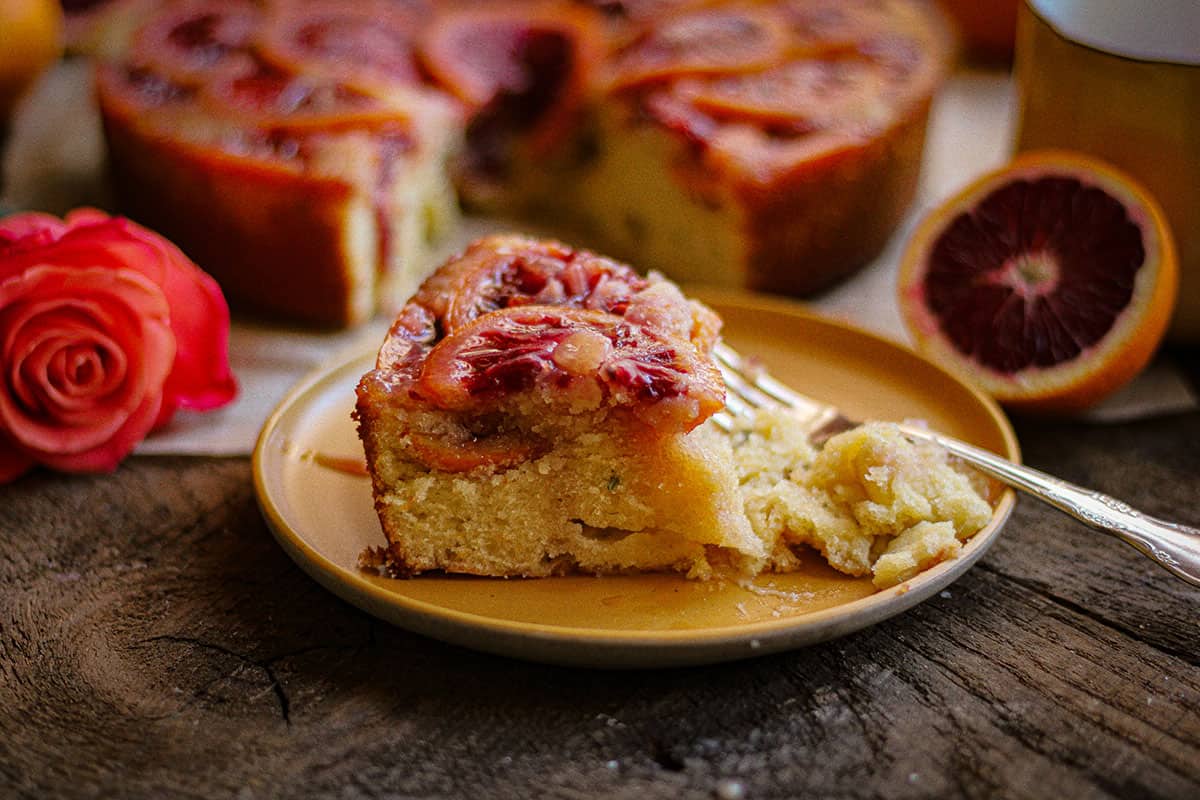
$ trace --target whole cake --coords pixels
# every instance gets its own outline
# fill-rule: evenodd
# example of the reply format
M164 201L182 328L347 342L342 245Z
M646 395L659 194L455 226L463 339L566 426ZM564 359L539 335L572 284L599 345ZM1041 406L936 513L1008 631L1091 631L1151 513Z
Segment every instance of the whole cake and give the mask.
M950 463L939 449L910 444L889 424L870 424L835 437L816 451L783 410L769 409L721 429L711 417L724 408L724 383L710 356L721 322L711 310L685 298L676 285L655 273L645 278L624 264L561 244L515 236L492 236L476 242L433 274L398 315L379 352L375 367L359 382L355 412L386 545L365 555L363 564L395 577L437 570L500 577L671 570L700 578L721 574L743 577L796 568L806 550L815 549L835 568L852 575L872 575L878 586L892 585L954 555L992 517L979 480Z
M174 239L222 282L235 305L330 325L352 324L407 297L427 269L423 247L453 221L454 193L470 205L548 221L606 250L677 278L796 294L812 292L849 273L879 252L915 190L929 102L948 60L944 27L932 4L921 0L508 0L479 4L442 0L163 0L145 21L117 23L98 73L98 96L118 199L129 213Z

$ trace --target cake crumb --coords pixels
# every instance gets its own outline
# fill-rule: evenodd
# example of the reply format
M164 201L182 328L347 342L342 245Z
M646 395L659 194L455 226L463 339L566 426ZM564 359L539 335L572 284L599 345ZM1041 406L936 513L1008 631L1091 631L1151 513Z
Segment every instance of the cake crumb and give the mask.
M958 557L963 543L990 522L994 510L981 493L979 477L935 446L908 440L893 423L868 423L830 438L819 451L810 446L806 433L784 409L766 408L738 421L732 440L747 515L772 557L771 569L786 573L797 565L796 546L812 546L833 568L852 576L871 576L878 590L898 585L935 564Z

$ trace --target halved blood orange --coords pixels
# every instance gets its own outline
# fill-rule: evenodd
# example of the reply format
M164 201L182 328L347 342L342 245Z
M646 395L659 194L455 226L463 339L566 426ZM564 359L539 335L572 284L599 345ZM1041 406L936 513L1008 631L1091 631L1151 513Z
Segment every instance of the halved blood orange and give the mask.
M1152 357L1166 329L1178 292L1177 258L1173 240L1159 205L1134 179L1097 160L1060 150L1025 153L1003 168L981 178L944 203L924 220L907 246L900 273L899 297L903 318L921 351L963 372L1000 401L1017 410L1056 413L1077 412L1099 402L1134 378Z

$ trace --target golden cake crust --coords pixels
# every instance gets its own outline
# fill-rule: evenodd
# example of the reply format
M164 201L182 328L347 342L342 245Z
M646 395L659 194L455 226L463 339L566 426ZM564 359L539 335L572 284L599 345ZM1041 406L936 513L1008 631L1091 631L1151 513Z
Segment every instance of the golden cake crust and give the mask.
M245 156L162 135L139 116L144 111L121 98L123 78L115 67L101 66L97 77L112 180L126 212L186 247L190 256L208 267L234 305L266 315L298 315L314 323L335 326L367 316L370 297L361 290L370 278L353 274L352 237L343 222L351 213L354 189L346 180L306 174L293 163L266 157Z

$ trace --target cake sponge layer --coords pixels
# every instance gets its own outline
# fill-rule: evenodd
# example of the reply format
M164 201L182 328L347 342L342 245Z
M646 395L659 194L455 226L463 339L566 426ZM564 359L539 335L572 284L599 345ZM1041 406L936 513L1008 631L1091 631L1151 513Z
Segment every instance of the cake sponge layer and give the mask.
M658 438L620 425L566 439L545 454L505 470L458 473L423 469L393 447L387 433L367 443L368 452L374 451L376 506L390 544L385 553L375 553L376 562L395 575L434 570L475 574L534 577L577 572L605 574L640 571L676 571L703 578L722 568L742 573L758 571L767 550L752 531L744 513L728 439L709 423L688 434Z

